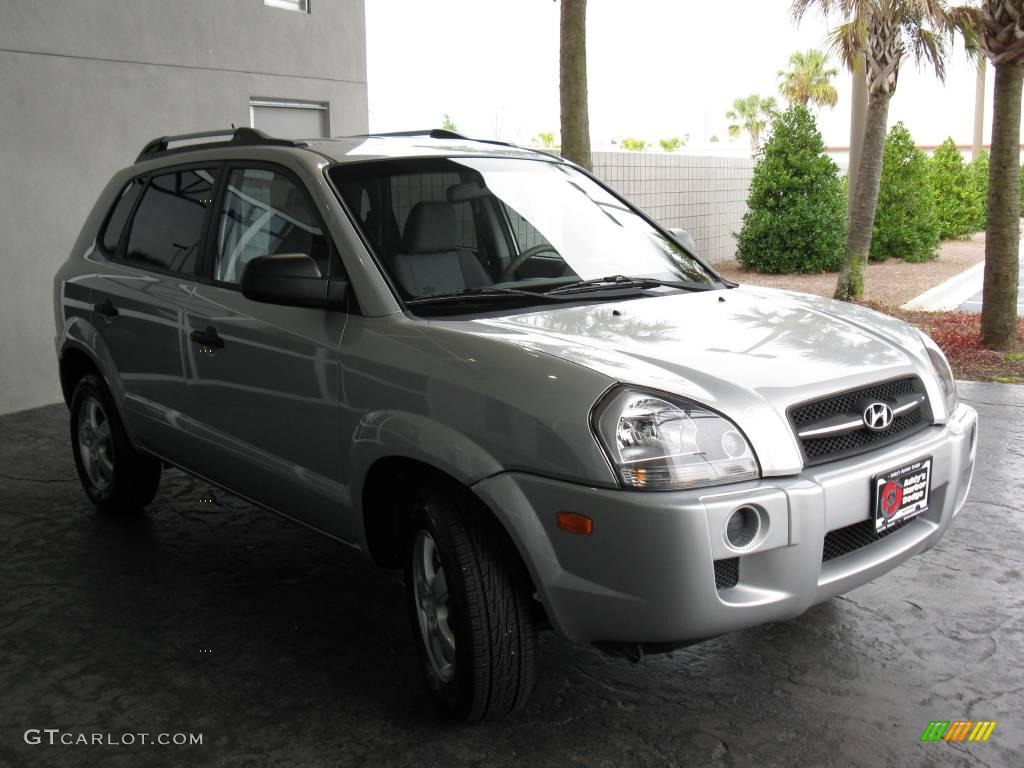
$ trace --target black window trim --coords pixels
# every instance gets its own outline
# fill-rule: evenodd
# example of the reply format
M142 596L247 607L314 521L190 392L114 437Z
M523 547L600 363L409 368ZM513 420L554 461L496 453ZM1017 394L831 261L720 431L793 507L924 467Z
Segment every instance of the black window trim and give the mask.
M139 264L128 260L126 256L127 245L137 212L149 188L153 178L183 171L198 169L211 171L217 174L214 190L219 186L221 173L224 165L224 161L194 161L189 163L166 166L133 176L122 189L122 193L131 184L140 179L144 180L143 190L135 202L124 227L115 253L111 254L102 247L102 236L116 205L116 201L111 207L97 240L97 245L101 253L110 261L125 267L155 274L183 279L189 282L198 282L198 270L203 258L212 215L207 215L200 236L200 250L193 270L188 272L164 269L150 265ZM215 195L211 202L211 207L216 199Z
M217 229L216 225L222 213L223 198L229 178L232 172L239 169L269 170L289 178L299 189L323 233L328 245L328 274L324 276L324 280L339 279L348 280L348 276L333 238L310 190L298 175L288 167L276 162L261 160L232 159L223 163L222 175L218 179L214 192L214 210L208 221L208 227L204 237L204 243L196 271L196 281L202 284L240 292L240 284L217 280L213 277L217 246ZM356 304L352 290L351 281L349 281L349 293L353 298L348 311L353 314L352 305ZM334 275L335 268L341 268L342 275Z

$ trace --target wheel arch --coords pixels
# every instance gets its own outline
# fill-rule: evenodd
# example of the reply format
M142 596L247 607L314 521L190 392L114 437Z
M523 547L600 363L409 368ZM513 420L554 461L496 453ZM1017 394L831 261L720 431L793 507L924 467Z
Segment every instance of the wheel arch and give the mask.
M69 406L77 383L82 377L89 373L94 373L104 380L100 367L90 354L78 346L70 345L63 350L59 360L59 377L62 394L65 404Z
M110 375L111 366L105 365L96 350L69 336L65 341L61 349L58 361L58 371L62 395L66 405L70 406L76 384L85 375L91 373L99 377L110 394L116 412L131 444L136 450L140 450L140 444L126 416L118 388Z
M531 587L531 591L535 590L534 582L527 558L502 518L467 484L440 468L422 460L399 455L380 457L369 469L363 485L361 502L366 550L373 561L382 567L395 568L401 565L405 519L409 512L408 496L416 485L430 483L466 494L480 513L498 532L509 555L515 558L513 565Z

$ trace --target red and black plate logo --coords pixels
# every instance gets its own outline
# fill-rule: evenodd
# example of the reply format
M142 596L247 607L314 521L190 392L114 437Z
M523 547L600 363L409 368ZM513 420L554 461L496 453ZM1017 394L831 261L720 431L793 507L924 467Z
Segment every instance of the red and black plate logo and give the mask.
M890 480L885 486L882 491L881 500L881 508L882 512L886 518L892 518L901 508L903 501L903 488L901 484L895 481Z

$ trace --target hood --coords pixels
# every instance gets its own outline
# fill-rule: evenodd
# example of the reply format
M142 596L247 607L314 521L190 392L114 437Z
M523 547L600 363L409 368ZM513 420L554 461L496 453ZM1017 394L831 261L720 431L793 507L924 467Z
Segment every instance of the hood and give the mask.
M695 293L682 293L573 307L546 307L540 311L460 323L463 331L524 346L597 371L615 381L648 387L677 394L713 408L732 418L754 440L754 433L770 431L778 438L780 426L794 451L786 466L799 469L799 451L784 412L795 403L909 373L919 373L930 390L933 386L923 360L923 348L916 331L903 322L866 309L818 297L769 289L741 287L733 289Z
M812 296L774 290L742 287L730 290L686 293L565 308L552 308L520 315L472 321L473 332L503 338L596 370L618 381L649 385L714 404L724 387L742 389L787 406L814 396L913 371L921 345L914 330L902 322L870 310Z

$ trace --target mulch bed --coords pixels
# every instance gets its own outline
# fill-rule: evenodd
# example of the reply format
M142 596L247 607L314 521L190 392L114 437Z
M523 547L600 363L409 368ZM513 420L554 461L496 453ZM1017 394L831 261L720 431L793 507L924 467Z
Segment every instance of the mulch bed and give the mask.
M1024 354L999 352L987 349L981 344L980 327L980 315L952 311L944 312L907 311L870 302L864 302L866 306L890 314L916 326L933 338L947 356L955 377L962 380L993 381L1004 383L1024 383ZM1018 320L1018 338L1024 338L1024 317Z
M960 273L984 259L984 233L978 233L966 240L945 241L940 245L938 259L924 263L910 263L897 259L868 263L865 275L865 300L898 307L927 290ZM714 268L726 278L738 282L797 291L829 297L834 293L839 273L801 274L764 274L743 270L736 260L713 263Z
M984 349L980 336L980 315L957 312L926 312L901 310L900 306L932 287L984 260L984 233L978 233L968 239L959 241L945 241L940 245L938 258L928 263L909 263L894 259L879 263L870 263L866 268L864 305L907 321L929 334L944 351L957 379L1024 384L1024 355L1002 353ZM810 293L831 298L834 292L838 275L834 273L803 275L784 275L762 274L743 270L736 260L713 264L725 278L739 282ZM1024 318L1018 324L1018 339L1024 339Z

